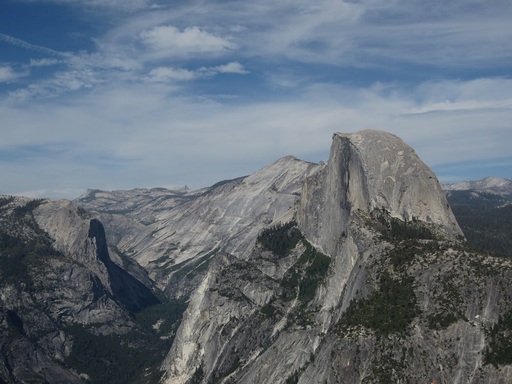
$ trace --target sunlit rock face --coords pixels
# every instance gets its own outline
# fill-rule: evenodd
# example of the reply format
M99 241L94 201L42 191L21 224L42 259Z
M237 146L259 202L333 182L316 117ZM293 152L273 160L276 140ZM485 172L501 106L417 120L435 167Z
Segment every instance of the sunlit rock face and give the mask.
M335 133L329 161L303 174L300 197L286 216L292 223L288 226L277 226L246 243L246 251L240 254L223 253L214 260L192 296L173 345L162 365L164 383L299 383L426 382L506 382L512 378L509 367L497 368L487 362L490 342L484 330L498 321L499 316L512 309L506 297L511 293L506 282L512 275L512 265L506 261L471 253L464 249L462 234L435 176L408 145L394 135L378 131L363 131L351 134ZM477 264L486 266L495 272L482 274Z
M328 165L319 173L307 179L302 193L301 208L298 215L299 223L306 236L326 253L333 255L337 252L337 245L347 229L351 213L358 210L368 213L376 209L385 209L391 216L407 221L415 219L436 225L438 229L452 237L463 235L450 209L441 187L432 171L418 157L413 149L396 136L382 131L367 130L350 134L338 133L334 134Z
M175 190L157 189L107 192L92 190L76 201L83 207L98 214L104 224L111 243L128 256L132 257L145 268L160 287L173 297L187 297L200 283L207 265L218 252L226 252L245 258L250 252L259 231L274 222L292 220L305 178L324 166L306 162L291 156L286 156L249 176L217 183L212 187L194 191L186 189ZM188 279L182 279L182 275L187 275Z
M73 336L56 325L78 324L92 328L98 334L120 334L132 328L133 312L158 302L152 293L157 285L164 291L159 299L180 299L185 312L178 329L173 326L168 344L148 378L165 383L353 383L406 382L511 383L512 360L505 355L512 322L512 262L476 252L464 246L464 239L434 174L402 140L388 133L371 130L348 134L334 133L328 163L312 164L288 155L253 174L194 191L187 188L114 191L91 190L75 202L41 201L34 204L17 227L1 226L24 240L42 239L51 246L49 257L28 272L38 291L30 296L8 279L1 281L0 327L9 337L0 340L9 352L0 367L0 378L12 376L11 362L30 369L25 381L43 377L49 382L78 382L87 379L61 365L73 349ZM0 199L0 224L5 225L27 201ZM44 335L37 345L32 343L33 329ZM10 336L15 335L25 344L12 345Z

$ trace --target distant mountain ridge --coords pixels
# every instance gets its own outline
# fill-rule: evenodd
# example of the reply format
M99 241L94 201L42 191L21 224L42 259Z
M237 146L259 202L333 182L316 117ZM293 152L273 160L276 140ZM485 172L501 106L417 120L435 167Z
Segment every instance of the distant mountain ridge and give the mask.
M498 194L512 194L512 178L486 177L485 178L476 180L467 181L463 181L455 183L447 184L442 184L442 188L447 191L468 190L486 191Z
M461 182L443 186L449 202L461 228L471 246L481 251L490 252L498 256L512 258L512 179L491 177L478 180Z

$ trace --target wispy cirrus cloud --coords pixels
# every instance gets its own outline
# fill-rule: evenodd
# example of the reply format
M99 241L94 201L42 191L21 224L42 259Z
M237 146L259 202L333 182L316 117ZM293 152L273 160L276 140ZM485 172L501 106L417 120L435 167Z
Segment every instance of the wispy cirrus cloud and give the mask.
M177 184L201 187L226 178L247 174L284 155L292 154L310 161L326 160L331 133L370 128L388 130L406 139L431 167L452 171L456 168L443 165L456 163L461 176L463 163L469 175L475 163L488 164L512 164L510 153L512 110L512 81L509 73L512 51L505 49L512 38L512 3L505 0L457 0L443 3L436 0L320 0L316 2L297 0L152 2L141 0L53 0L54 4L74 5L73 12L91 28L77 31L70 21L67 33L79 32L88 43L80 46L52 44L52 40L38 39L34 45L29 34L23 35L26 41L7 31L0 38L15 54L0 64L2 126L13 128L2 132L1 148L57 148L54 143L65 143L66 151L41 151L38 157L25 156L26 162L0 164L5 191L33 191L61 196L60 192L92 187L112 189ZM44 182L56 179L54 193ZM65 45L66 53L51 48ZM52 0L36 0L40 5Z
M172 25L162 25L140 32L139 36L143 44L153 50L152 56L156 58L172 57L177 58L184 56L202 54L220 54L235 47L235 46L228 38L215 35L196 26L187 27L181 30Z
M237 62L231 62L223 65L208 67L202 67L194 70L190 70L182 68L164 67L158 67L151 70L148 75L148 79L151 81L163 82L172 81L188 81L203 77L210 77L219 74L237 74L242 75L250 73L245 69L243 65Z
M40 59L36 59L30 58L29 65L29 67L44 67L56 65L62 63L62 61L55 59L46 58Z
M28 3L34 3L49 2L59 4L78 6L86 8L114 9L116 10L133 11L149 7L154 7L156 2L145 0L21 0Z
M23 40L6 34L0 33L0 40L11 45L41 53L56 57L61 57L65 58L70 56L70 52L62 52L46 47L40 45L32 44Z

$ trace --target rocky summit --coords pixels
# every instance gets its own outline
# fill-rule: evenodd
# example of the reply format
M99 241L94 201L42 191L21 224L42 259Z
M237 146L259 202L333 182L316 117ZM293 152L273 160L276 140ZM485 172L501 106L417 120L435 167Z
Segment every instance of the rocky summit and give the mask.
M112 191L90 190L74 202L3 197L0 202L0 307L1 347L0 382L33 382L184 383L433 383L508 383L512 381L512 263L509 258L470 247L434 174L400 138L382 131L368 130L355 133L334 133L328 163L313 164L288 155L253 174L194 191L185 188Z

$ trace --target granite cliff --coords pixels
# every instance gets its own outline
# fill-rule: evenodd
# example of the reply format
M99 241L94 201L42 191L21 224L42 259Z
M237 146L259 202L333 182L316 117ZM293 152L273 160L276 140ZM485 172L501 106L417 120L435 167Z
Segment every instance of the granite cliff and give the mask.
M0 311L1 343L0 382L19 383L71 383L89 381L91 375L79 370L84 357L79 356L79 348L91 342L83 339L107 337L126 334L134 328L133 314L149 306L159 303L151 284L146 285L113 261L110 256L103 227L100 222L82 209L68 201L35 200L3 196L0 200L0 275Z
M221 182L195 192L186 188L119 191L90 190L74 202L3 197L0 202L0 311L1 342L0 382L219 383L379 383L399 382L504 383L512 381L512 289L509 285L512 269L510 260L470 248L433 173L401 139L388 133L370 130L350 134L334 133L328 163L313 164L288 156L248 176Z
M84 208L97 214L110 235L110 242L126 255L133 258L146 269L159 287L172 297L180 298L189 296L192 290L200 284L210 262L220 250L242 257L247 256L260 230L277 220L291 220L296 205L299 200L304 177L315 172L324 165L302 161L292 156L287 156L249 176L220 182L211 187L195 191L186 189L172 190L158 189L109 192L94 190L89 191L76 202Z
M260 233L248 256L225 253L215 259L201 283L193 294L172 348L162 365L165 383L291 383L424 382L508 382L512 373L508 365L501 366L496 362L499 341L491 336L494 329L505 327L503 321L510 313L510 290L505 283L511 274L510 262L472 253L464 247L463 236L433 173L408 146L395 136L380 131L365 131L354 134L334 134L329 162L304 179L300 200L287 223L277 220L266 230Z

